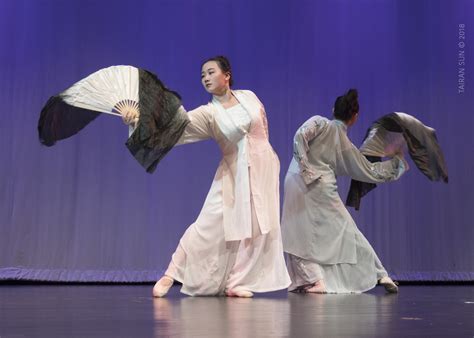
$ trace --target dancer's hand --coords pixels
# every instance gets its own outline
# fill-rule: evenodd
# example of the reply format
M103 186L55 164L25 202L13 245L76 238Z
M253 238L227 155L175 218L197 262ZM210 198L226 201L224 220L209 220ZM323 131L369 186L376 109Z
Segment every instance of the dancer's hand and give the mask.
M128 111L123 112L121 116L123 121L126 125L135 124L138 122L138 113L132 110L128 110Z
M396 178L397 176L397 179L407 171L409 170L409 166L407 161L405 160L403 150L402 152L401 150L394 154L393 159L397 161L397 168L398 172Z
M391 157L394 158L398 158L402 160L404 160L404 153L403 149L399 148L401 149L398 149L393 153Z

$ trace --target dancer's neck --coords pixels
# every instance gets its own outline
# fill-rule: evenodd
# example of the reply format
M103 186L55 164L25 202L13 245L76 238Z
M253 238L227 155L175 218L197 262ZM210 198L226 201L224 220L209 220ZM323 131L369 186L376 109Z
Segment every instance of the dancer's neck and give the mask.
M230 88L225 88L222 93L214 94L213 97L223 105L232 101L233 97L233 96L232 92Z

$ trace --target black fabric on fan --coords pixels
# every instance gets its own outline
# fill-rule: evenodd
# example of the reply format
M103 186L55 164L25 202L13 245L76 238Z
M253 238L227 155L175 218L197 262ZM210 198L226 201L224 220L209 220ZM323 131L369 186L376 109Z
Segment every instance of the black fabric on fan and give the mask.
M75 135L87 125L101 114L100 112L94 111L72 106L63 101L60 95L50 97L41 112L38 127L39 138L41 143L47 146L53 146L58 141Z
M138 162L144 167L147 172L152 173L161 159L168 153L177 142L183 133L189 121L185 112L180 110L181 100L179 94L168 89L155 74L148 71L130 66L114 66L97 71L83 79L61 93L50 98L42 110L38 123L39 142L47 146L52 146L58 141L73 136L85 127L102 113L106 113L120 116L116 107L122 102L131 102L139 108L139 118L135 129L126 142L126 146Z
M175 92L168 90L154 74L144 70L140 70L140 89L139 93L140 105L140 117L136 128L125 144L137 161L150 173L154 172L158 163L172 148L176 144L183 133L189 121L186 114L179 114L178 110L181 105L181 101L179 95Z
M364 139L364 144L366 144L372 131L377 128L383 128L389 132L402 133L404 139L407 145L409 154L414 163L421 172L432 181L441 181L448 182L448 174L444 156L438 142L434 129L428 127L412 116L402 113L392 113L386 115L374 122L368 130ZM377 186L377 184L361 182L356 180L352 180L346 201L346 205L359 210L362 197L363 197ZM383 156L370 156L363 154L372 162L381 161Z

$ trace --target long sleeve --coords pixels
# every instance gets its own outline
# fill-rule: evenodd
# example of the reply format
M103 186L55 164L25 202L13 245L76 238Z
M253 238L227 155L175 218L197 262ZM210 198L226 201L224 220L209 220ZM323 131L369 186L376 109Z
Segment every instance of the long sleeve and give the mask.
M196 142L208 139L212 137L211 120L211 114L207 108L206 110L206 106L201 106L189 112L188 111L187 116L190 122L186 127L184 132L176 145L179 145ZM183 107L181 107L182 113L186 115L186 113Z
M308 160L309 142L315 138L320 133L322 128L327 125L328 121L325 119L318 116L314 116L304 123L297 131L294 137L293 150L294 159L298 162L301 174L305 184L309 184L319 178L319 176L311 166Z
M261 118L265 133L267 139L269 139L269 135L268 122L266 114L264 105L263 104L257 96L256 94L249 90L245 90L244 92L251 96L258 104L260 107L260 118Z
M261 115L261 116L263 123L267 139L269 139L268 121L266 115L265 109L264 108L262 104Z
M368 183L379 183L398 179L408 168L408 166L402 157L396 156L389 160L381 162L372 163L366 159L364 155L352 144L349 146L342 150L337 165L337 173L340 174L347 175L356 180Z
M268 122L264 106L263 104L254 93L253 93L255 97L259 104L260 104L261 108L260 113L261 111L261 117L265 132L267 139L269 139L269 135Z
M133 124L129 124L128 127L128 137L130 137L133 133L135 129L135 126Z

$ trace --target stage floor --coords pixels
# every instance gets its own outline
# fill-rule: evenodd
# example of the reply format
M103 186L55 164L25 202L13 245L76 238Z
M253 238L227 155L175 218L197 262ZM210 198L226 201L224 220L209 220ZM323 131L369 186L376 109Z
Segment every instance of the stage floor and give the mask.
M179 286L174 286L167 297L162 299L153 299L151 295L152 285L0 285L0 337L162 337L368 337L394 337L415 336L438 337L474 337L474 285L446 286L400 286L400 293L395 295L386 294L381 286L367 293L358 295L327 295L297 294L282 292L258 295L252 299L245 299L218 297L188 297L179 293Z

